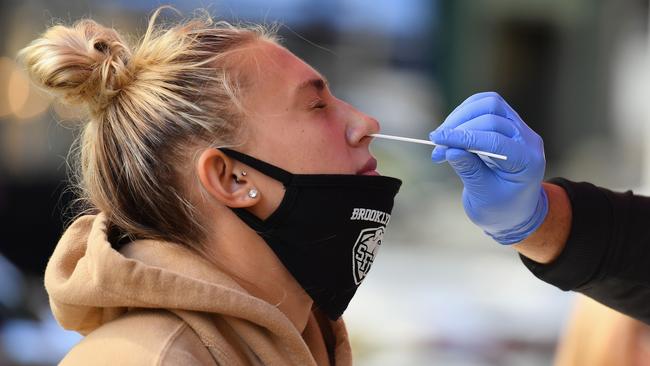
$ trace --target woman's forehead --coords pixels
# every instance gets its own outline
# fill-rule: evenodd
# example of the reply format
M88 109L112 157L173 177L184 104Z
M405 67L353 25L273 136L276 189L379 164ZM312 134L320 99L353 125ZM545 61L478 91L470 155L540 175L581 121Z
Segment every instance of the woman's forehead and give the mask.
M298 87L307 80L321 78L320 74L309 65L286 48L271 42L265 41L259 46L252 50L255 61L252 66L257 68L257 79L261 82L275 88L279 87L278 82L290 89L294 89Z

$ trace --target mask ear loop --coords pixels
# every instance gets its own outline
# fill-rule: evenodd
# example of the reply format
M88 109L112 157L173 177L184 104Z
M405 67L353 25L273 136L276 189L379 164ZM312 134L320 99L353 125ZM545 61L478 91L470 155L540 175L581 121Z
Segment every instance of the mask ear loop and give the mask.
M228 156L254 168L264 174L281 182L286 186L290 183L293 177L293 174L285 170L243 153L226 148L218 148Z

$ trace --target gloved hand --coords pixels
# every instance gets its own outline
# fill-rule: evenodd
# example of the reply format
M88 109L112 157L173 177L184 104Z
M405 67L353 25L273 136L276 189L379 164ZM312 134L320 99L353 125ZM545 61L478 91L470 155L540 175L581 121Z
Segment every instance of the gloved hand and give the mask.
M548 201L545 192L541 186L545 168L545 159L542 139L524 123L516 112L497 93L487 92L473 95L456 108L437 129L430 134L431 142L445 146L437 146L432 153L432 161L437 162L448 161L464 183L462 198L464 209L470 220L480 227L500 244L512 244L522 241L539 227L545 219L548 209ZM506 155L508 160L499 160L470 153L463 149L474 149Z

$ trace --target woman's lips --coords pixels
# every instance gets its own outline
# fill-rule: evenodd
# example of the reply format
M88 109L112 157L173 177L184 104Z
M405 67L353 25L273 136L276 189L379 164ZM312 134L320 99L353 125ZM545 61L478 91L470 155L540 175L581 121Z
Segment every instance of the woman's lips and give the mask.
M377 165L377 160L374 158L370 158L366 163L357 173L359 175L381 175L376 171Z
M375 176L379 176L380 174L375 170L371 170L373 171L367 171L363 173L360 174L362 175Z

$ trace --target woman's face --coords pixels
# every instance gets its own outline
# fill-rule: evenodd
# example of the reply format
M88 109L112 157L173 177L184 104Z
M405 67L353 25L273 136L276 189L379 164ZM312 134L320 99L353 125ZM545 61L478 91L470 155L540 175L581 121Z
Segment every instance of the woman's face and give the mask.
M266 41L258 41L256 45L248 49L249 61L243 71L254 76L244 98L244 104L249 113L243 122L247 125L249 138L242 150L260 159L294 173L305 174L355 174L376 175L376 161L370 153L368 147L372 138L366 135L379 132L379 124L375 119L363 113L331 94L326 80L310 66L283 47Z

